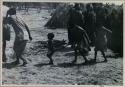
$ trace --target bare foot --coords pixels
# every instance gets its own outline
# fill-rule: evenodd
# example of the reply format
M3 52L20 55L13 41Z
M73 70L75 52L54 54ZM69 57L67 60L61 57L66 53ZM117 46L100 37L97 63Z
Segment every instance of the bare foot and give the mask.
M22 66L25 66L27 63L28 62L23 62Z
M74 60L70 63L74 63L72 64L76 63L76 60Z
M107 59L105 59L104 62L107 62Z
M53 65L53 62L49 62L50 65Z

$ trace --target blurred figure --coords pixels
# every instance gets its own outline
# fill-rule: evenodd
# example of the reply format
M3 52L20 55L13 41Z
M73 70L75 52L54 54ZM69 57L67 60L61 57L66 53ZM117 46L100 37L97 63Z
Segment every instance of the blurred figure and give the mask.
M85 30L86 30L89 37L90 37L91 43L90 45L93 46L95 41L95 37L96 23L96 15L93 9L93 8L92 4L87 4L86 8L87 10L84 15L85 17Z
M74 49L75 53L75 59L71 62L74 63L78 60L77 59L78 53L80 53L84 59L86 64L87 63L88 63L87 57L86 57L88 54L90 50L91 52L90 45L90 40L85 30L81 27L76 25L77 26L74 26L73 30L71 32L71 37L73 38L72 47Z
M105 5L104 9L105 17L105 21L104 26L110 30L112 31L111 24L111 14L109 12L107 7ZM108 39L107 37L108 41L107 45L109 49L110 47L111 49L111 35L107 35Z
M123 8L119 9L120 10L113 9L111 15L111 28L113 33L112 34L111 47L114 52L116 52L120 53L120 56L123 56Z
M6 60L7 60L5 51L6 49L6 41L9 41L10 39L10 27L7 23L7 20L4 16L3 21L3 26L2 24L3 28L3 44L2 42L3 47L2 45L3 49L2 60L4 62L6 62Z
M47 56L50 60L49 64L53 64L52 56L54 53L54 49L55 51L54 46L54 41L53 43L54 34L52 33L48 33L47 38L48 36L48 42L47 40L48 44L47 45L48 49Z
M74 26L78 25L79 26L83 28L84 24L84 17L81 10L80 5L81 4L75 3L75 6L69 10L69 18L67 26L68 28L68 34L69 44L72 44L73 40L71 36L71 33L69 33L73 30Z
M15 32L15 40L13 48L15 52L17 60L13 63L15 64L19 64L19 60L20 58L23 62L22 66L23 65L26 65L27 63L27 62L23 57L22 59L22 54L26 46L26 44L28 40L27 41L24 37L24 31L22 30L26 29L27 33L28 31L29 39L32 40L32 38L28 27L25 23L21 18L17 17L16 13L16 9L14 8L10 8L7 13L7 17L9 17L7 19L9 24L12 25L13 28Z
M98 8L98 10L96 14L96 27L97 29L99 25L100 26L101 23L104 27L106 19L105 8L104 10L103 6L100 5Z
M111 31L103 26L102 22L99 22L101 23L97 23L99 24L97 30L96 34L95 47L95 59L94 59L96 62L97 52L100 51L101 51L102 54L105 59L104 61L107 62L107 59L105 55L105 51L107 51L107 39L108 41L107 37L108 39L107 35L110 34L111 36L112 31Z

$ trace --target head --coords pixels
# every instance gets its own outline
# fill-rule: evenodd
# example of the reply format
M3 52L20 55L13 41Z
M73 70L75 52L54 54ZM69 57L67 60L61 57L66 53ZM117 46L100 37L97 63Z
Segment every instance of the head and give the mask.
M15 15L16 13L16 9L14 8L10 8L7 12L8 15Z
M69 3L69 6L72 7L74 6L74 3Z
M87 4L86 8L88 12L89 11L93 11L93 5L91 4Z
M54 34L52 33L48 33L47 37L49 38L47 39L53 39L54 38Z
M116 17L117 15L117 10L115 9L113 9L111 13L112 16Z
M75 3L74 9L75 8L76 10L80 10L80 4L79 3Z

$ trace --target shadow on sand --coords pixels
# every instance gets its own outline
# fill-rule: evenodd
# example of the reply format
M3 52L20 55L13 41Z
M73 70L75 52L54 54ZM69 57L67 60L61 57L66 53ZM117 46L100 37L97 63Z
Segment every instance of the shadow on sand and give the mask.
M70 67L79 66L80 67L81 66L94 65L98 63L104 63L104 61L96 62L92 60L90 60L86 63L82 63L78 64L72 63L63 63L56 65L59 67L63 67L67 68Z
M105 61L103 61L95 62L94 60L90 60L86 63L82 63L78 64L74 63L60 63L56 65L52 65L48 63L42 63L34 65L34 66L38 67L47 66L45 65L50 65L54 67L62 67L66 68L70 67L79 66L80 67L81 66L94 65L98 63L105 63Z
M2 68L6 68L9 69L13 68L17 66L17 64L16 64L12 62L13 63L6 63L2 64Z
M37 64L33 66L40 67L47 65L51 65L48 63L39 63L41 64Z
M83 66L90 65L94 65L98 63L104 63L104 61L94 62L96 61L90 60L86 63L82 63L78 64L74 63L61 63L56 65L52 65L48 63L42 63L34 65L34 66L38 67L47 66L45 65L50 65L54 67L61 67L68 68L69 67L80 66L78 67ZM2 66L2 68L5 68L10 69L16 67L17 67L17 63L16 65L13 61L12 63L4 63Z

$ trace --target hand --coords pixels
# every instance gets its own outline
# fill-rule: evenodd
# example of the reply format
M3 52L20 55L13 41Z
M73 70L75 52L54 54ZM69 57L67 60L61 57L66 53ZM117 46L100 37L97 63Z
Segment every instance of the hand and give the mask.
M32 38L33 37L29 36L29 39L32 40Z

